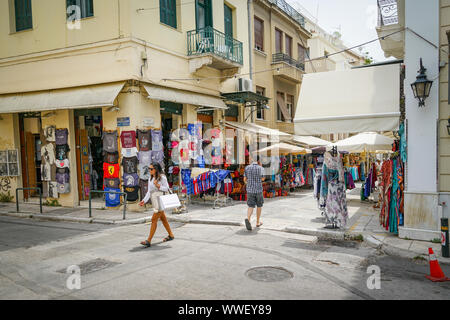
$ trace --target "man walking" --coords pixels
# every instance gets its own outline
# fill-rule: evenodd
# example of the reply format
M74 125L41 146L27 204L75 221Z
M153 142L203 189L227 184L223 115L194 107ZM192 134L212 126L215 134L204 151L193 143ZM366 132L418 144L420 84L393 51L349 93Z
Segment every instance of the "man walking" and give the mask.
M264 200L263 195L263 190L262 183L264 180L263 174L264 172L258 155L256 155L253 162L245 168L245 172L244 181L246 183L247 199L248 211L247 215L247 219L245 219L245 224L248 231L253 230L250 222L254 207L257 206L257 216L256 227L260 227L262 224L260 221L261 213Z

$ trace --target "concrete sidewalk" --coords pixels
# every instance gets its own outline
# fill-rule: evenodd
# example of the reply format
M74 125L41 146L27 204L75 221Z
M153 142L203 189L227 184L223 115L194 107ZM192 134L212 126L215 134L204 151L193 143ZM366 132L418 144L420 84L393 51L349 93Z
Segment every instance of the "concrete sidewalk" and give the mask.
M383 229L378 222L379 209L374 209L372 202L360 200L359 189L355 189L347 192L347 202L349 215L346 230L331 230L325 228L325 220L317 206L317 202L313 197L312 190L303 190L293 193L289 196L269 199L265 199L261 221L263 222L262 229L302 234L315 236L323 238L343 240L348 239L361 239L371 246L379 249L389 254L414 259L428 259L428 248L431 247L441 263L450 263L450 258L442 258L440 243L401 239ZM123 211L121 207L116 210L104 209L102 201L93 203L92 215L90 219L86 202L79 208L43 207L43 214L39 214L39 204L20 203L20 213L16 213L16 203L0 203L0 215L5 215L18 217L71 222L113 224L119 225L143 223L149 222L153 213L151 209L144 210L135 204L131 204L127 206L126 220L123 220ZM188 206L188 212L181 214L167 213L168 220L174 222L244 226L247 209L246 203L233 201L229 205L214 210L211 203L207 204L195 203ZM256 212L252 218L252 226L256 225Z

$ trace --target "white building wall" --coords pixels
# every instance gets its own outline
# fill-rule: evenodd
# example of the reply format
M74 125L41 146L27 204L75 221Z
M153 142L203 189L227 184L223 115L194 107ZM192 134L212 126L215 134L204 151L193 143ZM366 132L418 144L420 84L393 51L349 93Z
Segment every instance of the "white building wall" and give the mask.
M408 29L405 33L405 53L406 77L405 84L408 154L405 200L405 227L400 229L400 237L428 240L438 237L439 223L437 176L437 123L439 107L439 83L437 77L439 73L439 49L423 40ZM437 46L439 45L439 0L407 0L405 6L405 26L414 31ZM414 98L413 93L410 86L416 79L420 58L422 58L428 79L434 80L430 95L425 102L425 107L418 108L418 100Z

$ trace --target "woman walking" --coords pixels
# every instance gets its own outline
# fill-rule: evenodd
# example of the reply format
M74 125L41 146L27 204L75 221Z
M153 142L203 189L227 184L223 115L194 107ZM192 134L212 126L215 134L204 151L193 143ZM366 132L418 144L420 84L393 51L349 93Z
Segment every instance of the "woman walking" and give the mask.
M147 193L144 198L138 205L143 206L151 199L152 204L154 212L151 225L150 232L149 236L147 240L140 242L146 247L151 247L151 241L153 237L157 227L158 219L161 219L162 222L169 235L163 239L163 242L172 241L174 237L164 212L159 210L158 196L162 196L164 192L169 192L169 187L166 176L163 174L161 166L159 163L154 163L149 166L150 174L150 178L148 182L148 189Z

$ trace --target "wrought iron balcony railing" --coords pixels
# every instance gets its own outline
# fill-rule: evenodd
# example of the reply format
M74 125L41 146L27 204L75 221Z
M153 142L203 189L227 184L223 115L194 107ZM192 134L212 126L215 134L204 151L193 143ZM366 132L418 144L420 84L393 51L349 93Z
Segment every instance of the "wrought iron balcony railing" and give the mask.
M211 27L204 27L206 28L189 31L187 33L187 54L188 56L204 54L205 53L210 53L239 64L243 65L243 44L239 41Z
M285 62L292 66L293 66L303 71L305 71L305 64L296 60L292 58L288 55L283 53L277 53L272 55L272 63Z
M386 26L390 25L397 24L399 23L398 14L398 7L397 0L378 0L378 26Z
M303 15L302 15L285 1L286 0L269 0L270 3L274 4L296 21L304 28L305 28L305 19Z

